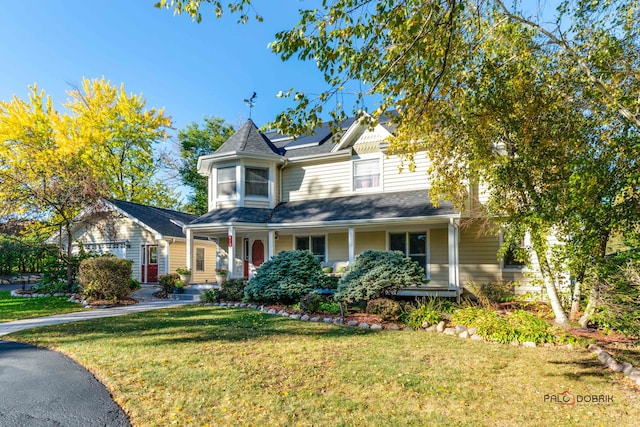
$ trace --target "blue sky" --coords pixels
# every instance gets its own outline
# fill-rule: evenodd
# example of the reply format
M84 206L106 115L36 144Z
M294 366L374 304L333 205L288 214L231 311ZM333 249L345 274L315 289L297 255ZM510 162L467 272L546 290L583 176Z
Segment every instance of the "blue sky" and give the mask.
M185 15L174 16L171 11L153 8L154 0L111 0L105 1L83 0L25 0L21 1L2 1L0 9L0 100L9 101L13 95L26 99L29 85L36 84L52 97L56 107L60 109L67 98L65 91L85 78L99 78L103 76L114 84L124 83L126 91L146 96L148 106L164 107L178 130L193 121L201 122L204 115L220 116L236 127L247 119L249 111L243 100L256 91L258 95L252 116L257 125L263 125L286 107L288 101L276 97L277 92L293 87L311 93L319 93L324 89L323 80L313 63L283 62L266 47L276 32L290 28L297 22L297 9L305 4L295 0L271 0L259 3L258 10L265 18L263 23L252 21L245 25L237 24L237 16L229 14L217 20L211 9L204 9L204 21L198 25Z

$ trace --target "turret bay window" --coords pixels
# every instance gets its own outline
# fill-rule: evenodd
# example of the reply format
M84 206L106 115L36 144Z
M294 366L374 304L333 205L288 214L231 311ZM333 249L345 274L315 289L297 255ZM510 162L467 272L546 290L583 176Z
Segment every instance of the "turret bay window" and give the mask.
M217 169L217 197L233 197L236 193L236 167L226 167Z
M428 244L427 233L389 233L389 249L393 251L399 251L419 264L425 271L427 274L428 258Z
M322 263L326 261L326 239L324 235L320 236L296 236L295 241L295 249L300 250L305 250L309 251Z
M245 170L245 196L262 197L269 197L269 170L266 168L261 168L247 167Z

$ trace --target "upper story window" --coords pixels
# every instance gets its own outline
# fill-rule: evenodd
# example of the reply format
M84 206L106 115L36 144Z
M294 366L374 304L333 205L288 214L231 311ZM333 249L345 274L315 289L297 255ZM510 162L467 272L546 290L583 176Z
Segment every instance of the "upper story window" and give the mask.
M369 159L365 160L357 160L353 161L353 174L354 190L361 190L376 189L380 188L380 163L379 159Z
M268 197L269 193L269 170L266 168L261 168L247 167L245 170L245 196L264 197Z
M236 167L226 167L217 169L217 197L226 196L234 196L236 193Z

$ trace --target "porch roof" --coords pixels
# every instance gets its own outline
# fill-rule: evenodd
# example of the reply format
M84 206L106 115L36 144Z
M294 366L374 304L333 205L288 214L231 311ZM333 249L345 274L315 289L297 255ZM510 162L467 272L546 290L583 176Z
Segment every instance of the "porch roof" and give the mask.
M403 192L362 194L353 196L286 202L279 203L274 209L242 208L225 208L213 210L193 221L189 225L205 226L238 225L248 224L265 226L276 230L280 226L299 224L303 226L311 223L324 223L328 225L353 222L393 220L457 215L451 203L441 203L438 207L434 207L426 190L416 190Z

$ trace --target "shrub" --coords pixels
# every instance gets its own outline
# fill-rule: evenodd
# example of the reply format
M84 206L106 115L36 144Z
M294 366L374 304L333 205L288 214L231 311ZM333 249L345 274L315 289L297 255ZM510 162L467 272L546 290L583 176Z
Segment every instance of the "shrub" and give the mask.
M129 279L132 273L132 263L127 260L118 258L112 257L102 257L87 259L80 264L79 274L80 286L80 293L90 300L102 299L118 301L124 298L130 293L129 284Z
M265 263L259 268L254 278L251 279L245 289L245 295L248 300L259 302L275 302L289 304L299 300L301 296L307 294L315 288L325 288L328 284L327 276L322 273L321 266L316 257L308 251L296 250L281 252Z
M245 293L244 292L248 282L246 279L230 279L225 281L219 291L219 296L220 300L225 301L242 301L244 297Z
M311 292L301 297L299 304L301 310L306 313L315 313L320 311L320 307L323 301L323 297L315 292Z
M173 288L175 284L179 279L179 278L178 274L172 273L171 274L167 274L159 276L159 284L163 292L168 293L172 292Z
M465 286L478 300L483 307L491 307L496 303L512 301L516 299L513 289L513 284L509 282L494 282L482 284L476 283L471 281L466 283Z
M590 288L595 288L597 296L597 308L590 320L595 323L598 328L605 329L611 329L627 335L640 336L640 252L624 252L605 260L602 264L595 267L590 271L587 281Z
M368 250L359 255L351 266L347 267L346 272L339 281L338 290L335 295L337 301L348 302L367 301L389 295L402 288L414 285L424 284L424 272L419 264L404 256L401 252L393 251L386 251Z
M508 323L514 328L517 341L522 342L526 341L539 343L548 342L553 342L555 339L549 323L538 317L532 314L522 310L518 310L507 316Z
M141 288L141 282L138 280L134 278L129 278L128 285L129 289L132 291L136 290Z
M219 301L219 291L214 289L207 289L201 293L201 301L204 303L215 303Z
M329 301L327 302L321 302L318 311L322 313L326 313L336 315L341 314L341 311L342 312L340 303L333 301Z
M490 309L482 308L468 307L454 312L451 318L453 323L470 327L477 327L477 334L491 340L504 343L514 341L522 342L529 341L538 343L543 342L554 342L555 338L552 332L551 327L547 322L532 314L519 309L505 318L501 317L496 311Z
M450 301L436 298L425 298L419 302L417 306L414 306L405 312L406 314L403 319L408 326L414 329L420 328L424 322L428 322L430 326L438 323L444 319L442 313L452 313L453 305Z
M368 301L366 308L367 313L381 316L383 320L395 320L402 314L403 310L401 304L396 301L390 299L384 298L379 298Z

